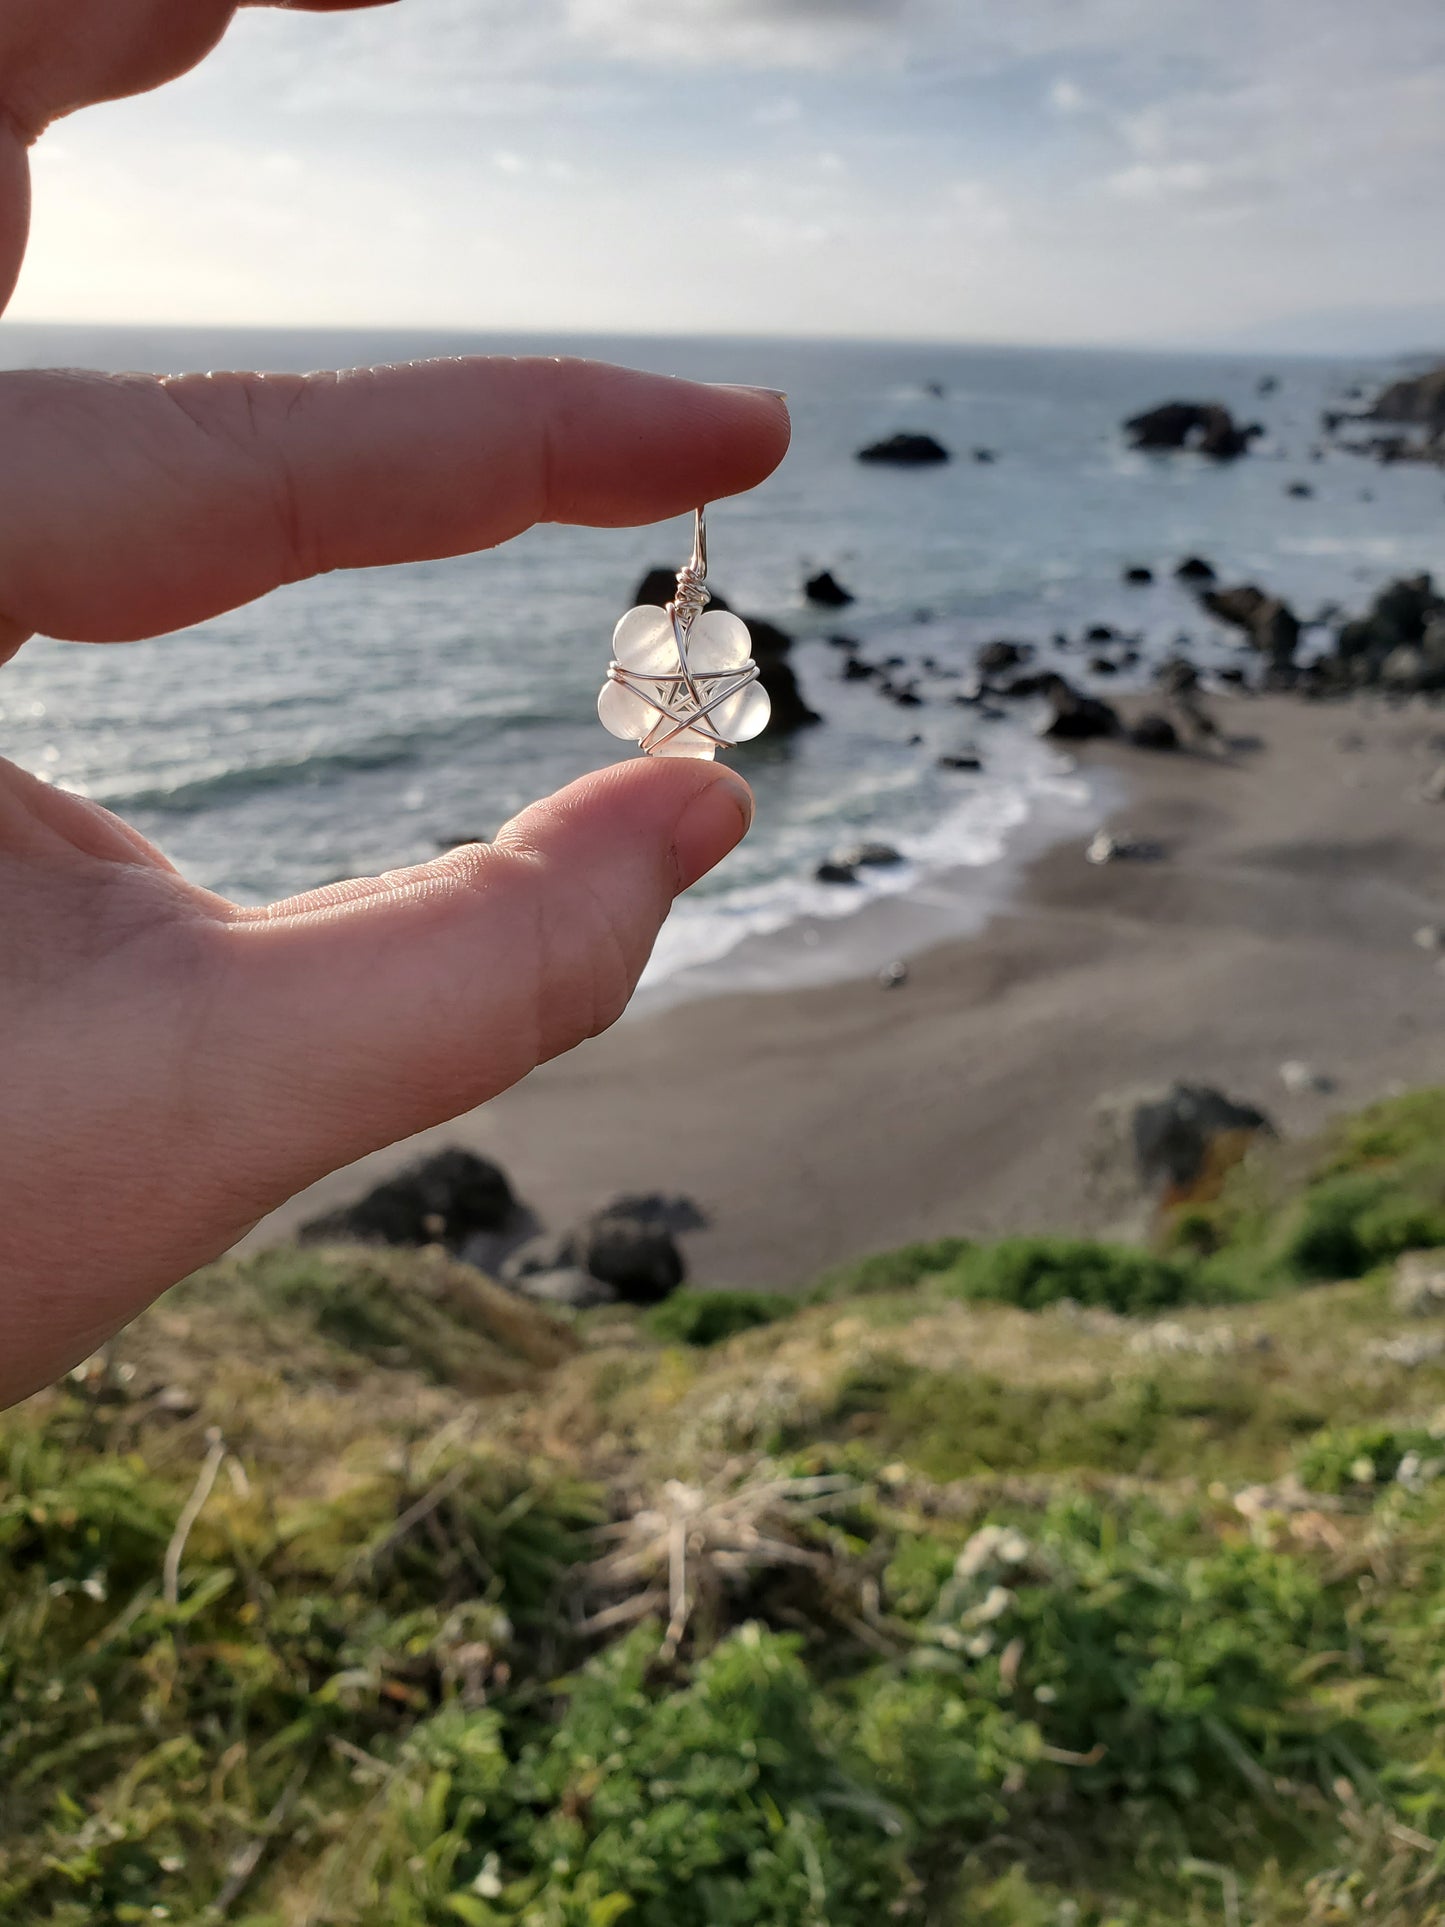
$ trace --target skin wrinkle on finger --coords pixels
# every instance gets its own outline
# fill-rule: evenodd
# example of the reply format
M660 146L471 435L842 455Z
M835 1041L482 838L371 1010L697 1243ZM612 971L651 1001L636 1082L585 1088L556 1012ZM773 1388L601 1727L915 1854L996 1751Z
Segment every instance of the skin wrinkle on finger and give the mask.
M302 573L437 558L491 547L542 519L610 526L647 523L755 485L781 460L790 433L786 410L777 399L580 361L473 357L365 370L342 376L109 377L70 371L14 371L0 376L0 604L17 627L73 640L114 641L169 632L256 598Z

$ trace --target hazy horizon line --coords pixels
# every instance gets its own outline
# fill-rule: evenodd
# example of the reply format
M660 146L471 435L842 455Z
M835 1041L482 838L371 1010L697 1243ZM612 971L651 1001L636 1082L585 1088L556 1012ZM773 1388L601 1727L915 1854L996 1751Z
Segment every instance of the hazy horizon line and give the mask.
M718 342L745 345L806 345L950 352L969 350L1027 353L1133 354L1163 358L1177 354L1201 355L1223 360L1290 359L1317 361L1362 359L1405 362L1445 356L1445 345L1349 346L1323 347L1239 344L1200 337L1167 340L1128 338L1101 340L1055 339L1011 339L981 336L874 335L835 333L623 329L373 321L365 322L85 319L2 315L0 332L23 329L78 333L83 332L339 336L391 335L425 337L450 336L481 339L648 341L663 343Z

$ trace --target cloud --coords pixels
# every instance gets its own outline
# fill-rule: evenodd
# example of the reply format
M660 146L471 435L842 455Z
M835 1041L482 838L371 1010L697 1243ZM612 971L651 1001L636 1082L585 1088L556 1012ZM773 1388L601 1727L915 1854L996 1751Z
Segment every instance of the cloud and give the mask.
M1048 94L1049 105L1055 112L1066 115L1077 114L1088 110L1091 104L1088 96L1078 84L1070 79L1063 77L1053 81Z
M35 253L21 311L97 315L122 283L132 313L439 322L449 325L771 330L1108 339L1233 326L1292 302L1323 310L1366 286L1383 303L1445 294L1445 267L1429 244L1445 168L1445 6L1434 0L1119 0L407 0L406 6L324 16L247 9L218 57L159 99L125 103L66 124L66 162L41 145ZM662 237L695 228L708 272L654 280Z
M1141 162L1108 176L1106 188L1120 200L1147 205L1176 205L1235 208L1271 199L1277 189L1267 176L1241 166L1218 166L1195 160L1158 163Z

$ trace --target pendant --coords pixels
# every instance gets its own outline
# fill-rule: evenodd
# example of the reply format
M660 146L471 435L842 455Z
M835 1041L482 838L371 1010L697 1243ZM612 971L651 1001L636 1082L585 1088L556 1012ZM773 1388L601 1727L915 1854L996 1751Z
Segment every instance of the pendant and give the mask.
M745 623L727 611L706 611L707 544L704 508L695 513L695 538L691 559L678 574L676 597L664 608L642 605L623 614L613 634L613 655L598 702L599 719L612 735L635 743L648 755L711 759L716 751L759 736L769 721L771 704L751 655L751 639Z

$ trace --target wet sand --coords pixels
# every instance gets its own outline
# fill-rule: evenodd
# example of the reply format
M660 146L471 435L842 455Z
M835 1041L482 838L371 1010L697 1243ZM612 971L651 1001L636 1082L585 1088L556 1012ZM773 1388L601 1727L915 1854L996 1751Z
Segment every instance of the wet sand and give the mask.
M885 991L872 974L820 987L708 997L631 1018L476 1113L325 1180L266 1221L248 1242L279 1237L305 1217L356 1194L422 1147L457 1141L496 1158L546 1225L561 1225L622 1191L686 1192L711 1220L684 1240L696 1282L794 1288L830 1263L925 1236L1081 1226L1090 1219L1083 1158L1093 1106L1108 1092L1181 1078L1209 1081L1262 1106L1291 1134L1398 1085L1445 1080L1445 975L1414 933L1445 918L1445 804L1422 800L1421 783L1442 760L1445 719L1430 709L1234 697L1213 702L1228 754L1153 754L1110 745L1085 750L1082 762L1118 774L1127 800L1110 827L1163 845L1160 859L1092 866L1082 854L1094 824L1029 860L1009 893L981 873L975 884L991 913L977 934L937 944L911 960L906 984ZM1335 1082L1332 1093L1290 1094L1279 1077L1284 1061L1300 1059ZM887 922L876 933L878 961L889 956Z

